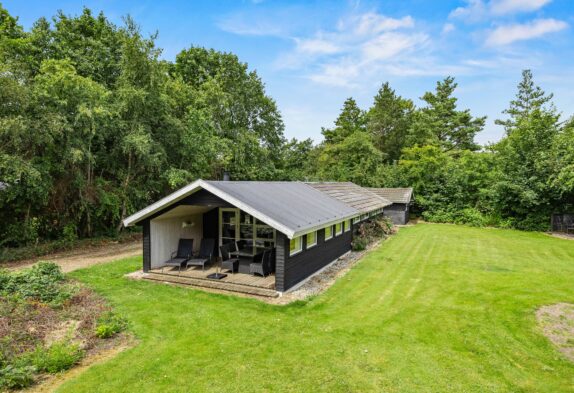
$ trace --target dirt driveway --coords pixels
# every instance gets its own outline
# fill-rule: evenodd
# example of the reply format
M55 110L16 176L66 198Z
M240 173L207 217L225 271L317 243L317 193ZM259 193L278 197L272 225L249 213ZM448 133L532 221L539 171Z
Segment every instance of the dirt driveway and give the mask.
M28 267L39 261L50 261L58 264L64 272L68 272L98 264L110 262L116 260L133 256L138 256L142 254L142 245L141 240L127 242L117 243L110 242L103 245L77 249L64 252L46 255L29 260L21 261L5 266L10 270L15 270Z

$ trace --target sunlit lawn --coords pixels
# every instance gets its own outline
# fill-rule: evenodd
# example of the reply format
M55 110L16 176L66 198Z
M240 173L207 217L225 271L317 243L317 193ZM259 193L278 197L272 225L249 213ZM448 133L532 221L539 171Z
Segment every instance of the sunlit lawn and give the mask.
M535 233L443 225L421 224L402 230L367 257L325 293L307 302L283 306L268 305L255 300L207 293L190 289L125 279L123 274L141 267L139 257L94 267L71 274L105 295L131 322L131 328L140 341L138 345L107 362L93 367L61 387L64 392L145 392L186 391L251 392L255 391L302 392L574 392L574 364L568 363L537 330L534 312L539 305L560 302L574 302L574 242Z

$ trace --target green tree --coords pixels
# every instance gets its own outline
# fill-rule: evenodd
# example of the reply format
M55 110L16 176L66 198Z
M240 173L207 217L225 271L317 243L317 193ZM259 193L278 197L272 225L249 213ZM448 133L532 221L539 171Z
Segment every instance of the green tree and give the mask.
M366 115L364 111L359 108L356 102L353 98L347 98L344 103L341 112L335 122L335 127L331 129L322 128L322 132L326 144L332 144L341 142L346 138L356 132L361 132L366 130Z
M363 186L375 186L379 185L379 180L377 174L383 159L382 154L374 145L371 140L369 135L363 131L359 131L350 135L338 143L327 143L320 149L318 159L316 164L317 168L317 177L322 180L329 181L350 181Z
M514 100L511 100L509 108L502 112L508 115L509 119L503 120L498 119L494 121L496 124L504 126L506 133L509 134L515 129L519 120L530 115L533 111L544 109L545 105L552 102L553 94L547 94L538 86L534 83L532 71L527 69L522 71L522 79L518 85L518 91Z
M446 151L453 150L477 150L478 146L474 141L475 135L483 129L486 117L474 118L468 109L462 111L457 109L457 98L453 94L457 86L452 77L448 77L441 81L437 82L436 92L426 92L421 99L426 102L426 106L416 111L409 133L408 142L409 146L420 145L418 146L433 145L439 146Z
M401 97L397 95L387 82L382 85L374 99L373 105L369 110L367 114L367 130L372 134L375 145L383 154L386 162L390 163L399 159L401 154L401 150L405 145L408 130L411 124L414 105L412 101Z

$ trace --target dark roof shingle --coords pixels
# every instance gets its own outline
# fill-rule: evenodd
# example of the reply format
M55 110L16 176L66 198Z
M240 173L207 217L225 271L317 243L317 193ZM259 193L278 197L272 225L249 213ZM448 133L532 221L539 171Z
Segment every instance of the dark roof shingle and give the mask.
M307 182L308 185L343 203L356 209L362 213L366 213L375 210L391 205L392 202L383 197L379 196L367 188L362 187L350 182Z
M393 203L410 203L412 198L413 190L412 188L368 188L373 192L382 197L387 199Z

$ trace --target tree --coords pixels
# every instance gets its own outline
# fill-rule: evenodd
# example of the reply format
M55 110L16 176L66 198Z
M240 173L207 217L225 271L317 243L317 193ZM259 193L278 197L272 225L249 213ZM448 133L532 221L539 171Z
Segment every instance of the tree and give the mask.
M399 159L401 154L402 149L405 145L407 133L411 123L414 106L413 102L397 95L387 82L382 85L374 99L373 105L369 110L367 114L367 129L373 137L375 146L383 153L386 162L390 163Z
M382 154L373 144L369 135L365 132L357 131L347 137L339 143L326 143L320 150L317 164L316 162L318 179L329 181L350 181L363 186L375 186L379 185L377 173L379 168L382 163Z
M448 77L441 81L437 82L435 93L426 92L421 99L425 101L427 105L415 112L413 123L409 131L408 146L416 146L433 145L440 146L444 151L455 150L477 150L478 146L474 141L475 135L483 129L486 117L473 118L469 110L457 110L457 98L452 96L457 86L452 77Z
M359 108L356 102L353 98L347 98L344 103L341 112L335 122L335 127L331 129L322 128L322 133L325 139L325 143L330 144L339 143L349 136L357 132L365 131L366 127L366 115L364 111Z
M518 91L515 99L510 102L510 107L502 112L510 116L505 120L495 119L496 124L504 126L506 133L509 134L515 129L519 120L530 115L534 110L541 110L553 99L553 94L546 94L538 85L537 87L534 83L532 71L527 69L522 71L522 79L518 86Z

